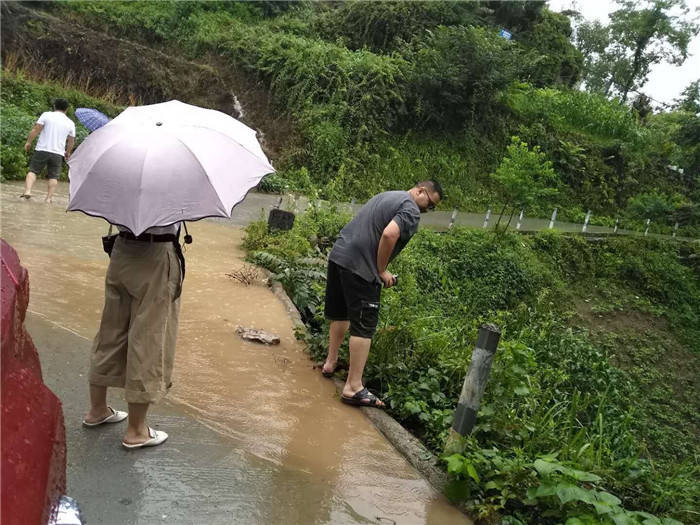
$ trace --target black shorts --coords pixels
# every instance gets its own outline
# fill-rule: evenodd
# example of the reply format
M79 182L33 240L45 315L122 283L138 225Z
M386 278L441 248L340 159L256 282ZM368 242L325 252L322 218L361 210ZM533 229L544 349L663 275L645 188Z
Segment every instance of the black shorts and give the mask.
M381 290L381 284L369 282L350 271L329 260L328 267L324 313L327 319L337 321L350 321L350 334L353 336L371 339L376 331L378 321Z
M58 179L60 175L64 158L63 156L55 153L44 151L35 151L30 159L29 170L37 175L41 173L45 166L47 167L47 178L52 179Z

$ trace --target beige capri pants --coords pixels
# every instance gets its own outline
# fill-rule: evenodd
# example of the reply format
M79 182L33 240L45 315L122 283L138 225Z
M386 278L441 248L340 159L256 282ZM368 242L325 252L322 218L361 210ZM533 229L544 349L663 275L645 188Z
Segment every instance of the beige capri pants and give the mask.
M118 237L115 242L106 276L105 287L105 303L100 326L92 347L89 381L93 385L124 388L126 401L130 403L153 403L159 401L167 392L171 385L180 303L181 272L179 260L172 242L144 242Z

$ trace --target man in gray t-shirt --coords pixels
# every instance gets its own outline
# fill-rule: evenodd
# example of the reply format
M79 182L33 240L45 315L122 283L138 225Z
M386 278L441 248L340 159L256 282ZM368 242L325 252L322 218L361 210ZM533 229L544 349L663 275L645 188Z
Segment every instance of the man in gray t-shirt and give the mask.
M329 256L325 309L325 317L331 321L329 337L329 352L322 371L324 376L332 377L337 363L338 351L347 330L350 329L350 363L348 376L340 399L347 404L382 408L384 404L363 386L362 375L378 320L381 287L389 288L395 284L395 277L386 269L389 262L402 250L417 231L421 213L432 209L442 200L442 189L436 181L428 180L418 183L408 191L391 191L382 193L369 200L341 232Z

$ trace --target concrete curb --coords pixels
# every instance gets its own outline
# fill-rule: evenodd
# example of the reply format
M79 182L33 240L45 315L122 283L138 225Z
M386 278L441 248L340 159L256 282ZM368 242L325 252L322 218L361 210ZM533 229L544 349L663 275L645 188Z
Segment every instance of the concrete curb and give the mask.
M383 410L369 407L358 407L364 414L387 439L430 484L438 493L443 494L448 482L448 475L438 464L438 458L430 451L415 437L398 422ZM274 282L271 287L274 294L280 299L295 325L295 329L306 329L305 325L302 320L298 310L279 282ZM337 392L341 393L344 383L341 379L335 377L334 381Z
M366 407L358 407L364 414L385 437L433 487L438 493L444 493L448 483L447 473L438 465L438 458L397 421L382 409ZM334 378L335 387L340 395L345 383L340 379Z

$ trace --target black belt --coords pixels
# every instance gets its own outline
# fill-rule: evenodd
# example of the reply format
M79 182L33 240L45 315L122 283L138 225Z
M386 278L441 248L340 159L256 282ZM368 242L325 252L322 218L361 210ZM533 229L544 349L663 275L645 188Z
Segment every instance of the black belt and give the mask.
M121 231L118 236L131 240L146 242L177 242L178 238L175 234L155 234L143 233L139 236L135 236L129 232Z

